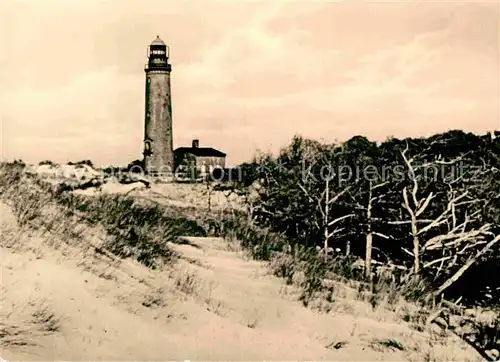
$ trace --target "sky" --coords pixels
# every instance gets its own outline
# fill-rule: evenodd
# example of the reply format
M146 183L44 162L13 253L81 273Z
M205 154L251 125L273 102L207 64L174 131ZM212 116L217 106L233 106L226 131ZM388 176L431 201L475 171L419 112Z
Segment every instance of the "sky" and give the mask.
M141 157L144 133L145 79L146 47L159 35L170 48L174 147L189 146L192 139L200 139L200 146L213 147L227 153L228 166L249 160L257 152L275 152L287 145L295 134L327 142L342 142L356 135L363 135L376 142L389 137L419 137L455 129L478 133L500 129L500 78L499 67L500 2L429 1L365 2L352 0L339 2L325 1L101 0L0 0L0 118L2 160L21 159L33 163L46 159L62 162L90 159L97 165L124 165Z

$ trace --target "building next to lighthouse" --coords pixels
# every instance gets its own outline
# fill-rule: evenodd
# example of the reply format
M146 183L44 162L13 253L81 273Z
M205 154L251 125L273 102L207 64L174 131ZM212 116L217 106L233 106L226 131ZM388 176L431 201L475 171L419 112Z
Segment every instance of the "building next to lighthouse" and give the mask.
M215 169L224 169L226 165L226 155L225 153L211 147L200 147L198 139L194 139L191 147L179 147L174 150L174 164L176 172L180 171L181 172L185 169L195 168L200 175L206 176L208 172L211 172Z
M169 63L169 47L158 37L148 46L148 62L145 67L146 79L145 114L145 126L144 149L143 153L145 171L149 174L168 174L173 172L174 163L173 148L172 108L171 95L171 84L170 80L171 66Z

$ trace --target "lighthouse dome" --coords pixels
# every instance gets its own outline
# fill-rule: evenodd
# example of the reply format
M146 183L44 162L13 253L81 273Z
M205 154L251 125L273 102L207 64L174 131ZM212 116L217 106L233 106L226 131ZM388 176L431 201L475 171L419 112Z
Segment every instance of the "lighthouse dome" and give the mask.
M153 45L158 45L165 46L165 42L164 44L163 40L160 39L158 35L155 40L150 44Z

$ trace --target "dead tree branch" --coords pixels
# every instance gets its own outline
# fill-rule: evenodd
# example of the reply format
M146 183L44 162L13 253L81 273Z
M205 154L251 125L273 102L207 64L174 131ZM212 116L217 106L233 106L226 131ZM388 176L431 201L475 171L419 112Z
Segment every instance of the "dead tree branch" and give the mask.
M430 300L437 297L458 280L459 280L462 275L482 256L492 248L500 239L500 233L490 241L487 245L477 252L475 256L470 258L458 271L453 274L453 276L448 279L435 291L428 296L428 300Z
M471 229L470 224L478 218L480 212L474 212L470 215L466 215L462 221L457 220L457 209L479 202L479 200L467 200L466 197L470 196L470 192L466 190L461 192L454 190L452 184L449 182L448 200L444 209L437 217L430 219L421 219L420 217L425 215L436 195L433 191L419 197L420 184L417 175L418 167L414 165L414 159L407 156L408 146L400 153L406 166L412 182L411 190L404 186L402 191L403 201L402 205L409 216L409 220L388 222L395 225L409 224L413 241L413 273L418 274L422 268L428 268L440 263L439 272L443 268L446 261L452 260L452 266L456 261L454 255L461 254L466 250L481 245L485 236L489 231L492 225L486 224L478 228ZM452 255L444 255L439 259L423 264L421 260L423 254L428 251L439 250L452 250ZM446 233L431 237L425 241L425 235L432 230L441 229L443 225L449 225ZM438 164L452 164L464 156L451 161L439 161Z

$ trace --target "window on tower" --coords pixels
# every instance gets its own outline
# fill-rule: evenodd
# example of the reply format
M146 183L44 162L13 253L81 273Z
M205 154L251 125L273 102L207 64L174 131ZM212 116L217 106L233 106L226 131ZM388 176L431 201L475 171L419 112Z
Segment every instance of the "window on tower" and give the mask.
M144 155L147 156L152 154L151 148L151 144L149 140L146 140L144 143Z

